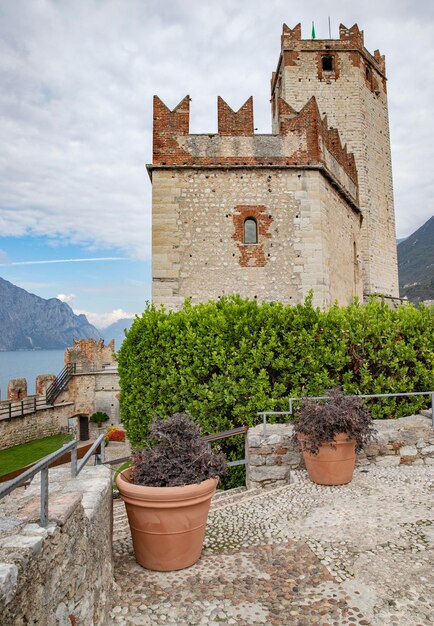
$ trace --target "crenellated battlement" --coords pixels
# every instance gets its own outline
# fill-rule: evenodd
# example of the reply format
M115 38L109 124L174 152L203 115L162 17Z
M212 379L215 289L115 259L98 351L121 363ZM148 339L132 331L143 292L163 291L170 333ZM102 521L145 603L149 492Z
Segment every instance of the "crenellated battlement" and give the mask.
M235 112L222 98L218 96L218 134L189 134L189 109L190 97L186 96L172 111L159 98L154 96L154 155L153 164L147 167L150 172L159 167L286 166L320 166L330 170L357 204L357 172L354 158L342 144L337 130L328 127L326 118L321 117L315 97L311 98L301 110L297 111L281 98L279 98L277 133L272 135L254 134L253 121L253 97L249 99ZM330 166L331 156L335 166Z
M341 23L339 27L339 39L302 39L301 24L299 23L292 29L283 23L281 39L281 52L276 72L273 72L271 89L273 94L279 73L283 67L299 65L301 52L317 53L321 55L327 54L336 57L336 54L343 53L349 54L353 64L366 72L366 67L371 71L377 72L376 85L372 85L374 91L381 85L386 92L385 61L385 56L380 54L380 50L375 50L372 55L364 46L364 32L355 24L349 28ZM318 79L323 80L321 68L318 63ZM339 78L339 72L335 72L335 79Z
M251 97L240 107L238 111L235 111L218 95L218 135L237 136L251 136L254 134L253 111L253 97Z

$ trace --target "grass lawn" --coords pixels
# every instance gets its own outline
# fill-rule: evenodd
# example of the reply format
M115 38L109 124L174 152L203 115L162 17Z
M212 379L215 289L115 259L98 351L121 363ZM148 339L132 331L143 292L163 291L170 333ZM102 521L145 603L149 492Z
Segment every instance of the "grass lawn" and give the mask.
M61 448L64 444L73 439L72 435L66 434L60 434L36 440L25 444L21 444L5 450L0 451L0 476L21 468L34 462Z

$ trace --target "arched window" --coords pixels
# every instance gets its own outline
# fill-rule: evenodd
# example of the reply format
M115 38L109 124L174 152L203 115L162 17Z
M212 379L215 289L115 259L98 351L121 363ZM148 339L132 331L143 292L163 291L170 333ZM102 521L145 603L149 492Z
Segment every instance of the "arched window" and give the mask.
M256 220L250 217L244 220L244 244L254 244L258 243L258 239L257 224Z

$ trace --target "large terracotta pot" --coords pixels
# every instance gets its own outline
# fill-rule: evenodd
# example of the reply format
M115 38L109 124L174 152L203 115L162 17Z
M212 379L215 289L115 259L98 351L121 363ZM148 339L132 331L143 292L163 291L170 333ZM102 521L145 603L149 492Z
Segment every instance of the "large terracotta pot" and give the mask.
M208 479L199 484L176 487L150 487L138 485L128 482L131 472L129 468L117 475L116 482L121 496L125 503L131 532L135 557L138 563L148 569L160 571L171 571L186 568L192 565L200 558L211 499L216 490L218 478Z
M348 440L348 436L345 432L335 436L332 448L331 442L322 444L319 451L316 455L304 450L303 442L306 438L300 434L299 438L303 453L305 463L309 478L315 483L325 485L339 485L351 482L353 475L356 455L355 453L356 441L353 439Z

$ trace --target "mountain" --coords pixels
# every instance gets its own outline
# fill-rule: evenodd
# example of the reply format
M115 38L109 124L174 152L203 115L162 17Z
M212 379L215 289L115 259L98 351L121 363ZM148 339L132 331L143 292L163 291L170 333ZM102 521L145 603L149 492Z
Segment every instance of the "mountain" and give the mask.
M70 307L56 298L52 298L47 300L30 293L1 278L0 279L0 351L10 351L26 349L62 349L72 345L73 339L100 338L101 336L98 330L89 323L85 315L75 315Z
M119 349L122 343L125 338L124 329L129 329L135 319L129 318L124 318L99 331L104 339L105 343L107 343L113 339L115 340L115 347L116 351Z
M409 300L415 302L434 299L434 216L433 216L415 232L398 245L398 262L400 293L401 297L407 296Z

